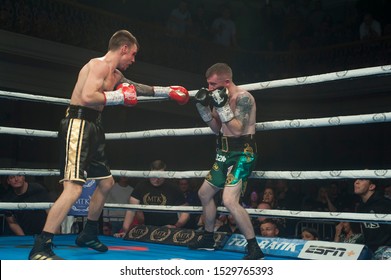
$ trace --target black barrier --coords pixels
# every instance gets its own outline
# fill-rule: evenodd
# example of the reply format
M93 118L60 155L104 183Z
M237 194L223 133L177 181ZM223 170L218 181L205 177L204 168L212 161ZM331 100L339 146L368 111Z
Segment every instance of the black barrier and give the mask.
M124 240L134 241L149 242L161 244L183 246L187 246L193 241L200 237L201 231L198 231L190 229L173 228L142 225L136 225L129 230L125 235ZM216 244L216 248L222 248L228 239L229 235L223 232L215 232L214 237Z

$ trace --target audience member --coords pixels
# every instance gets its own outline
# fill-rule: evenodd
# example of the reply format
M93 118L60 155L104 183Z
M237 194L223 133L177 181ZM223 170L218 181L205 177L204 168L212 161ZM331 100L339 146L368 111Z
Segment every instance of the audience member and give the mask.
M364 16L363 21L360 25L359 29L360 39L363 40L368 40L375 39L379 38L382 34L381 26L380 22L373 18L373 15L370 13L366 13Z
M106 203L123 204L128 204L130 196L134 188L129 185L129 178L122 176L117 178L116 182L113 187L107 198ZM112 226L112 231L115 233L119 232L122 228L123 221L126 211L124 210L115 210L107 208L103 210L103 216L104 220L110 222Z
M158 205L185 206L186 204L185 198L183 194L179 189L179 188L172 184L167 182L165 178L153 177L146 180L140 181L136 186L130 197L129 202L130 204L149 205ZM163 226L181 228L186 224L189 218L189 213L167 213L145 212L143 214L144 220L139 222L146 225ZM123 234L118 236L123 236L129 229L135 216L135 211L129 211L126 211L126 213L123 224ZM156 160L151 163L150 170L153 171L164 171L166 168L166 164L160 160Z
M357 212L362 213L374 213L391 214L391 200L386 198L376 190L378 182L372 179L357 179L354 183L354 193L360 197L361 201L357 208ZM387 224L374 222L365 222L362 223L364 239L364 243L374 254L374 258L379 258L379 254L385 249L381 247L391 247L391 224Z
M241 232L237 225L234 217L230 214L229 214L224 224L223 224L219 227L218 227L216 231L221 232L225 232L229 234L231 234L236 233L241 234Z
M219 45L226 47L235 47L238 45L236 39L236 26L235 22L231 19L231 11L229 7L223 6L221 12L221 16L217 18L212 22L211 31L213 35L213 42Z
M384 197L385 197L389 199L391 199L391 185L387 185L384 189Z
M214 225L213 232L216 232L218 229L219 228L225 224L226 220L227 220L226 215L221 215L217 217L216 217ZM205 231L205 215L203 214L202 213L199 217L197 224L197 230L203 231L204 229Z
M337 209L332 202L329 197L329 189L326 187L320 187L318 190L318 194L316 199L317 200L313 201L312 210L314 211L318 211L333 212L337 211Z
M37 183L31 183L27 182L25 176L17 175L12 175L7 177L7 184L11 187L4 196L3 199L4 202L13 202L17 203L24 202L51 202L48 191L44 187ZM46 220L48 210L19 210L15 211L6 211L5 213L7 222L11 231L15 235L32 235L41 233Z
M242 202L243 207L246 208L251 208L256 209L258 206L261 200L259 195L257 191L255 191L255 190L251 192L250 195L247 196L247 199L243 199L245 200Z
M112 224L109 222L103 222L102 229L103 235L112 236L113 234L112 228Z
M301 200L303 196L301 189L301 182L288 182L288 180L276 180L275 185L276 195L278 203L278 208L284 210L286 209L291 210L301 210Z
M197 37L202 38L208 40L210 39L209 22L204 5L202 4L198 4L195 11L192 15L192 21L191 34Z
M303 228L301 232L301 239L306 240L317 240L319 239L319 235L317 230L313 228L305 227L307 228Z
M260 224L268 217L261 216L259 216L255 218L252 218L252 224L254 228L255 234L257 235L261 235L260 228ZM271 209L271 207L269 203L265 202L260 202L257 207L257 209Z
M202 204L201 203L198 196L198 190L195 189L195 185L191 179L185 178L183 178L178 180L178 185L180 190L183 194L185 198L186 204L189 206L199 206ZM185 225L184 224L184 228L192 229L196 229L199 227L198 224L201 215L199 214L189 214L189 219Z
M268 203L271 207L271 209L278 209L278 203L276 193L274 188L270 186L266 186L263 192L262 197L262 202L264 202Z
M182 36L186 35L192 23L191 15L188 9L188 5L187 1L183 0L181 0L178 5L178 7L172 10L170 16L168 20L167 25L168 34L172 36Z
M183 178L178 180L178 184L179 188L183 194L188 205L193 206L197 206L201 205L200 199L199 199L198 195L198 191L195 186L195 185L191 179L185 178Z
M364 238L362 232L361 233L361 228L359 223L349 222L341 222L336 225L335 237L334 240L335 242L352 243L356 243L361 244L364 242Z
M279 227L278 223L275 219L267 218L261 222L260 227L261 236L266 237L278 237L279 235Z

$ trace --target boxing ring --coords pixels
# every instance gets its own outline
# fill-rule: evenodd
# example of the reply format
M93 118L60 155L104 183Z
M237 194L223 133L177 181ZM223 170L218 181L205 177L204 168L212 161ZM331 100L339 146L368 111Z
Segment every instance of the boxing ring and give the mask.
M240 236L230 243L236 248L231 247L213 252L194 251L181 246L158 244L119 239L111 236L100 236L101 241L109 247L109 252L102 254L86 248L80 248L74 245L75 236L71 234L57 235L54 240L56 253L66 259L93 260L168 260L176 259L199 260L238 260L242 258ZM379 112L370 114L343 116L332 116L323 118L297 119L256 123L256 130L260 131L337 126L383 123L391 121L391 112ZM305 86L310 84L377 75L391 75L391 66L387 65L310 76L240 85L244 89L250 91L281 87ZM321 179L346 179L369 178L383 179L391 178L391 168L380 170L331 170L309 171L267 171L257 170L252 173L251 178L258 179L277 179L298 180ZM319 221L353 221L357 222L370 221L381 223L391 223L391 215L385 214L299 211L281 210L246 209L252 217L260 216L293 219L309 219ZM200 128L162 129L133 132L106 133L106 140L126 140L162 137L200 136L214 134L208 127ZM0 236L0 260L25 260L33 244L33 236ZM206 176L208 171L199 170L181 171L134 171L133 170L112 170L113 176L123 176L135 178L163 177L168 178L201 178ZM191 206L153 206L122 204L110 204L106 203L104 208L128 210L159 211L201 213L201 207ZM5 98L67 105L70 100L58 98L5 91L0 91L0 98ZM30 137L36 137L57 138L57 131L37 130L29 128L0 127L0 134L9 134ZM0 175L58 176L61 171L54 169L19 169L11 168L0 168ZM0 210L45 209L49 209L53 203L12 203L0 202ZM266 242L261 249L266 250L266 260L311 259L311 257L303 257L299 253L295 255L289 255L268 253ZM162 100L162 98L139 97L140 101L149 101ZM229 212L223 207L218 207L218 212L224 214ZM308 246L303 242L293 241L303 247ZM283 240L275 240L273 247L277 244ZM194 96L197 91L190 91L190 95ZM318 245L326 245L319 241ZM262 243L264 239L257 240Z

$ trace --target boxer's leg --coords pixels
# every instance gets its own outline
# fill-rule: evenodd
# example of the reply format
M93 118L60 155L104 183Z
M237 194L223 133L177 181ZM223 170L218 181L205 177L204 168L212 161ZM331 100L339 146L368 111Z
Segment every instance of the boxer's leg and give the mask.
M98 238L99 230L99 225L98 220L103 208L106 198L114 183L113 179L110 175L110 177L99 181L99 183L91 199L89 209L88 218L85 226L82 232L78 236L76 240L76 244L81 247L87 247L91 248L100 252L105 252L108 250L107 246L102 243Z

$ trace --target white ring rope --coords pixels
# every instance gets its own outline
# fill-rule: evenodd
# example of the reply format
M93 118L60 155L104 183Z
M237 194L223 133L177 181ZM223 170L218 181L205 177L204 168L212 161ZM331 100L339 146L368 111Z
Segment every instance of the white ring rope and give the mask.
M241 87L249 91L256 90L275 88L280 87L292 86L305 85L339 80L346 79L355 78L374 75L383 75L391 73L391 65L385 65L379 66L372 67L341 71L323 74L285 79L255 83L243 85Z
M343 170L321 171L253 171L250 178L263 179L279 179L298 180L321 179L350 179L367 178L382 179L391 178L391 169L380 169L378 170ZM176 179L185 178L204 178L208 173L208 171L141 171L119 170L111 170L113 176L120 176L136 178L151 178L156 177ZM60 171L56 169L6 169L2 168L0 171L0 175L20 175L43 176L56 176L60 175Z
M375 75L385 75L391 73L391 65L383 65L379 66L334 72L316 75L269 81L240 85L244 89L250 91L260 90L281 87L304 85L347 79ZM0 97L6 97L10 99L15 99L31 101L38 101L59 104L69 104L69 99L58 98L28 94L5 91L0 91ZM152 97L146 97L140 96L137 100L144 101L166 100L168 98ZM198 90L189 91L190 96L194 96Z
M264 131L281 129L304 128L310 128L332 126L350 125L389 122L391 121L391 112L387 112L383 113L356 115L305 119L300 119L277 121L261 122L256 124L256 131ZM106 140L131 139L141 139L157 137L178 136L192 136L211 135L215 133L208 127L203 127L201 128L169 129L162 129L133 132L109 133L105 133ZM0 126L0 134L10 134L14 135L56 138L59 133L54 131L36 130L23 128L3 127Z
M329 221L359 221L363 222L367 221L371 221L383 223L391 223L391 214L371 213L332 212L301 211L285 210L257 209L245 209L253 217L263 216L298 219ZM105 203L104 207L114 210L139 210L149 212L172 212L202 213L202 206L172 206L150 205L117 204ZM28 210L49 209L54 203L20 203L0 202L0 210ZM230 212L224 207L216 207L219 214L229 214Z

